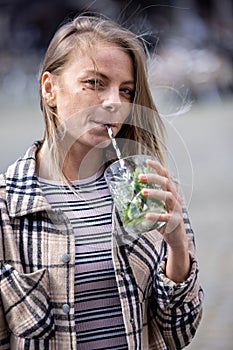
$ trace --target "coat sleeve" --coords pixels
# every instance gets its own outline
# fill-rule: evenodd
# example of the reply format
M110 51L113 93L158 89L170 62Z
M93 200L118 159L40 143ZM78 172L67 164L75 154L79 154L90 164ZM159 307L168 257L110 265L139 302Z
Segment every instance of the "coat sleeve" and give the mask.
M0 300L0 349L3 350L8 350L10 349L9 334L7 330L6 324L5 322L4 311L3 311L1 299Z
M10 349L9 335L6 324L5 319L4 310L3 308L1 295L2 293L1 289L2 269L2 265L4 260L3 239L3 231L4 233L3 224L3 220L2 216L3 208L5 205L4 191L4 187L1 187L0 190L0 349L2 350L6 350Z
M186 281L177 284L167 278L165 274L166 260L166 246L165 244L164 256L158 267L158 269L154 279L154 296L152 304L152 312L161 333L168 348L172 350L182 349L190 343L196 332L202 317L203 303L203 291L200 285L199 278L199 272L198 263L195 254L195 244L193 232L191 227L186 208L183 208L183 216L189 243L189 251L191 263L191 267L189 275Z
M2 251L3 253L2 246L2 231L1 226L0 227L0 349L2 350L6 350L10 349L9 333L7 327L5 320L4 310L3 308L1 294L2 293L1 289L2 269L2 261L3 263L2 256ZM1 216L0 218L0 225L1 225Z

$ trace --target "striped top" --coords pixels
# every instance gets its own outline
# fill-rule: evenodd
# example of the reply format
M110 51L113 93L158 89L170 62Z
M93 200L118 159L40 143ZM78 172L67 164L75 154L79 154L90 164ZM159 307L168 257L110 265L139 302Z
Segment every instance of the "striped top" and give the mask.
M116 282L111 253L112 204L112 199L103 175L103 168L96 175L86 179L73 182L74 193L67 186L54 182L40 179L42 189L48 201L54 209L62 209L69 219L72 225L75 235L75 245L76 249L75 258L75 314L77 338L77 346L78 350L112 349L117 350L127 350L128 348L126 341L125 330L117 285Z

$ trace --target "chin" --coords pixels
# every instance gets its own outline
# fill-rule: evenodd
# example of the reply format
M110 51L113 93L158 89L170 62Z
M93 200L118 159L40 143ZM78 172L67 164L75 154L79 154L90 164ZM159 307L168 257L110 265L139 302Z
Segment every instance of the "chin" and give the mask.
M102 141L102 142L95 145L94 147L99 149L103 149L109 146L111 142L111 140L104 140L106 141Z

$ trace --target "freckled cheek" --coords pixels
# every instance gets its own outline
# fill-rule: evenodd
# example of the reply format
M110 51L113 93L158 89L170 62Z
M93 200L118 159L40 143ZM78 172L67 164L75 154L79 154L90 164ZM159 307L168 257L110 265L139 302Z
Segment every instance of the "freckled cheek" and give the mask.
M66 103L60 108L60 112L59 114L65 119L71 118L71 117L76 115L78 114L80 110L78 105L79 104L74 101L68 103ZM59 113L59 110L58 111Z
M80 93L78 94L73 94L73 95L63 99L61 102L60 107L60 111L64 113L61 114L68 116L77 115L82 112L89 109L98 104L93 97L91 97L88 95L80 95Z
M64 88L57 92L57 111L63 114L67 111L67 112L72 109L73 109L75 102L75 100L73 94L69 91Z

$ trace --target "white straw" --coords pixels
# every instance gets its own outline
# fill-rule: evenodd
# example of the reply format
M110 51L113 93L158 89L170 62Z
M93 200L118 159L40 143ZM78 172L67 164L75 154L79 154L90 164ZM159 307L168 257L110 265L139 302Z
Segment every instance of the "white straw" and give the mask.
M124 166L124 162L122 158L120 150L118 146L115 138L112 131L111 127L107 124L106 123L106 128L108 132L110 138L112 142L112 144L116 152L118 158L120 162L121 167L123 168Z

